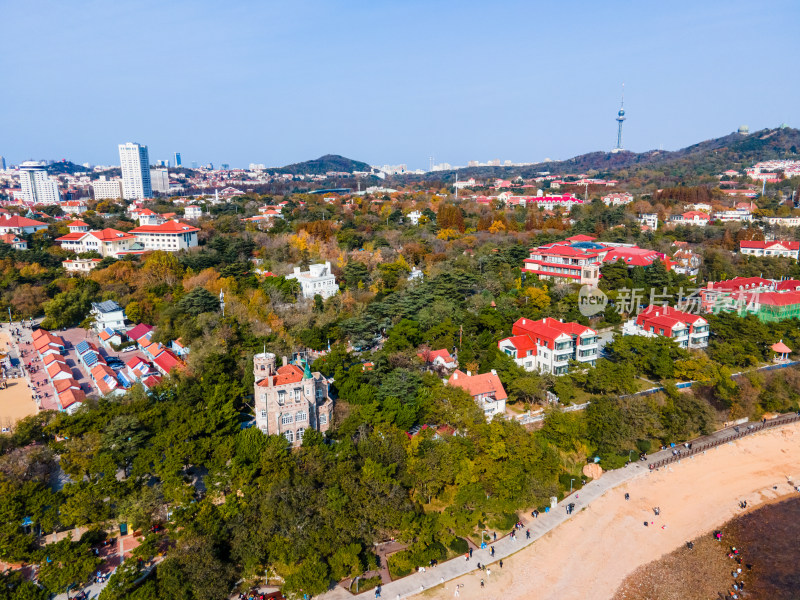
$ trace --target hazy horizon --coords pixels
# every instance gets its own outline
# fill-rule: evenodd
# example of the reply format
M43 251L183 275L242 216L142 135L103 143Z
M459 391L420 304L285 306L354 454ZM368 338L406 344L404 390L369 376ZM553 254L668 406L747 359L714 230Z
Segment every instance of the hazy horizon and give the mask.
M800 41L795 31L800 6L788 0L766 2L756 9L744 1L634 5L614 0L604 4L581 2L563 5L516 2L485 3L411 0L398 5L386 2L322 2L313 0L290 3L140 2L2 3L6 32L0 43L0 61L11 83L0 112L0 152L10 164L29 159L68 159L77 163L118 164L117 144L132 141L148 145L152 164L181 151L184 165L212 163L243 167L252 162L277 167L333 153L377 165L406 163L410 168L427 168L429 157L455 165L494 159L536 163L614 148L622 82L625 86L624 148L637 152L660 148L673 150L731 133L745 123L752 130L798 124L798 77L780 74L787 57L800 55Z

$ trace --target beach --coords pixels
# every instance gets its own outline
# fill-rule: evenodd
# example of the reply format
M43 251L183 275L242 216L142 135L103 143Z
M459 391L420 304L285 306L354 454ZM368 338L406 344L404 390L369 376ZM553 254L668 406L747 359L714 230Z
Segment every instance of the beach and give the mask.
M459 597L465 599L490 597L564 600L611 599L627 576L639 568L668 554L688 541L708 533L744 512L738 504L747 500L748 510L783 497L798 495L793 486L800 484L800 424L796 423L742 438L629 481L610 491L538 541L505 560L502 569L496 564L490 565L491 575L476 571L419 594L427 598L453 598L456 585L460 584ZM480 578L486 579L486 589L480 589ZM624 500L625 493L630 493L630 500Z
M32 396L31 391L25 378L14 378L6 380L9 386L5 389L0 389L0 428L13 428L14 423L27 416L38 413L38 408ZM11 348L7 330L0 330L0 352L5 353Z

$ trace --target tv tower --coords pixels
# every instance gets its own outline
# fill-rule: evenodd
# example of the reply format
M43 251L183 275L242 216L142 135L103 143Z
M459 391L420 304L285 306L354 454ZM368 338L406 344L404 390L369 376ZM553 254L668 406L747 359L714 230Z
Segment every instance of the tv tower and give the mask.
M618 131L617 142L616 146L612 152L619 152L623 150L622 143L622 136L623 122L626 120L624 108L624 82L622 88L622 93L621 106L618 112L618 116L615 118L618 123Z

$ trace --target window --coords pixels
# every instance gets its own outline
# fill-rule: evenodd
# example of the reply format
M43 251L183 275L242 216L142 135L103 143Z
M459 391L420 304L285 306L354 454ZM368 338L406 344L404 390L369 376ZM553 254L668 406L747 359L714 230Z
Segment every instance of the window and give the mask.
M307 413L305 412L297 412L295 416L295 422L305 422L307 419Z
M260 410L261 418L266 418L267 416L267 411L265 410Z
M285 414L281 416L281 421L283 425L291 424L293 421L293 416L290 414Z
M284 436L289 443L293 443L294 441L294 432L290 430L285 432L284 431Z
M286 393L284 390L280 390L279 392L278 390L278 402L281 406L285 403Z
M321 425L327 424L327 415L325 414L321 414L319 420Z
M298 441L302 441L305 429L301 427L297 431L297 439Z
M296 402L299 402L302 396L302 388L295 388L294 391L294 398Z

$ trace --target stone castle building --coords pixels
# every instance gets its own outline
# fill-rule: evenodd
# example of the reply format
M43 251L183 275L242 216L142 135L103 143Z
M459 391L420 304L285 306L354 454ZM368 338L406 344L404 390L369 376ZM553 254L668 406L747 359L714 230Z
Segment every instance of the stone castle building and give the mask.
M259 353L254 356L254 369L255 383L254 390L256 425L264 433L274 435L283 435L289 443L296 447L301 445L304 432L310 428L324 433L330 426L333 409L333 401L329 396L329 385L327 379L319 372L312 373L307 364L302 368L294 364L285 364L280 367L276 367L276 356L271 353Z

